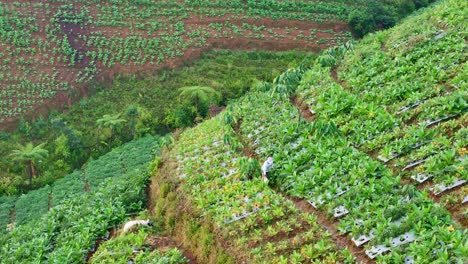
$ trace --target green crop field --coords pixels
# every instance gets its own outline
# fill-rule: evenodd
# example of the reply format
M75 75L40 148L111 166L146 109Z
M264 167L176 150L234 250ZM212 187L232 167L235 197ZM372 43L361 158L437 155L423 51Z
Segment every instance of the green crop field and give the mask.
M462 18L468 9L468 4L455 1L446 1L392 29L370 35L356 45L332 49L322 54L311 67L305 65L287 71L229 106L227 112L183 134L171 157L178 161L180 184L201 215L215 221L222 240L231 241L230 245L237 258L259 263L296 263L317 260L327 263L347 262L388 263L465 263L467 254L467 155L468 138L466 64L468 48L466 41L466 22ZM275 162L269 185L276 187L272 189L260 181L258 167L267 156L272 156Z
M130 74L158 69L175 67L200 56L202 51L214 48L250 49L254 48L281 50L296 48L317 50L328 46L342 43L351 37L346 23L347 1L284 2L268 1L215 1L88 1L76 0L58 1L50 0L41 2L19 1L4 1L0 3L0 65L1 69L0 80L2 87L0 94L0 124L11 122L34 109L49 109L53 103L59 107L69 104L80 95L87 96L87 87L90 81L110 78L119 73Z
M67 114L51 113L50 120L21 121L17 131L0 133L0 154L5 155L5 174L14 175L24 172L29 176L29 192L16 196L0 196L0 263L275 263L399 263L412 264L441 263L460 264L468 262L468 162L468 21L468 1L441 0L426 7L430 1L339 1L156 1L134 0L93 1L49 0L42 3L14 2L1 5L4 73L20 74L6 82L0 99L11 100L11 109L16 109L24 90L38 100L7 113L3 121L12 120L62 94L66 100L87 92L86 85L125 72L129 77L115 79L114 88L96 93L74 105ZM178 65L195 58L208 49L232 48L281 50L293 48L322 49L318 54L284 53L217 51L204 56L201 63L175 71L163 71L149 79L138 79L134 74ZM201 114L198 107L210 93L226 104L226 108ZM41 73L47 82L34 88L24 88L44 69L50 70L53 77ZM122 227L127 220L152 220L152 225L141 224L126 234ZM267 181L263 181L260 167L269 156L274 159ZM397 5L413 10L425 7L398 22ZM70 168L73 163L78 169L62 178L52 173L60 168ZM46 173L52 183L39 188L32 185ZM188 90L196 91L195 100L183 101L181 95ZM3 192L18 193L8 187L8 177L0 177ZM39 100L37 87L54 87ZM192 110L192 119L181 125L181 118ZM351 41L350 29L355 36L365 35L361 40ZM22 142L15 148L9 145L13 139ZM172 130L167 136L150 136ZM60 157L47 169L52 157ZM48 34L40 42L42 29ZM176 93L170 93L171 87L179 87ZM373 32L371 25L384 30ZM176 104L166 98L178 98Z

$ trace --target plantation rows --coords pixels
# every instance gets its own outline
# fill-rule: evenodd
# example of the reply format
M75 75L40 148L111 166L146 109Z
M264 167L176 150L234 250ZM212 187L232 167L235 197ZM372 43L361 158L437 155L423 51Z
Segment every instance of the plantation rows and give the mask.
M204 218L214 219L219 228L218 232L227 240L231 242L231 251L240 252L238 258L247 260L256 263L295 263L313 260L318 258L327 263L343 262L348 263L354 263L354 259L349 251L337 248L328 232L317 224L317 217L311 214L301 212L291 201L287 200L268 187L266 183L261 182L258 176L251 180L247 180L249 167L253 161L235 151L240 143L231 127L225 125L221 115L198 126L182 134L172 155L179 161L178 175L183 182L182 186Z
M290 196L303 200L334 224L342 235L346 235L349 246L363 249L368 258L381 263L464 263L467 253L466 209L467 149L468 130L467 126L466 45L460 17L468 8L466 3L447 1L420 16L397 28L369 36L354 49L350 46L329 51L317 59L317 65L307 68L303 66L289 70L275 79L273 83L260 84L256 90L229 106L227 112L183 134L175 155L179 163L179 177L203 216L215 219L225 239L233 241L233 252L244 252L242 257L259 262L266 258L274 262L302 262L333 254L333 261L354 260L347 250L336 252L335 240L315 235L314 245L308 246L308 239L293 238L287 243L284 239L318 230L317 216L301 213L287 200L260 181L257 161L239 154L241 149L253 149L259 158L274 157L274 169L269 178L271 183ZM296 213L315 220L292 227L289 223ZM405 38L415 46L393 47L390 42L402 42ZM326 65L331 61L338 66L338 79ZM299 98L297 108L289 99L294 91ZM301 116L301 111L308 111L307 120ZM238 140L235 129L245 141ZM291 216L283 222L282 214Z
M459 17L468 10L468 4L454 1L447 1L393 29L378 33L366 39L354 52L347 55L338 70L338 76L345 81L345 87L351 94L359 94L358 104L368 111L376 107L386 110L386 116L375 114L371 119L377 128L365 138L358 136L365 134L355 129L354 121L340 121L347 128L348 138L358 138L356 146L394 170L394 174L410 181L420 189L425 190L435 196L442 196L440 203L453 212L461 212L462 216L458 219L465 228L467 224L466 209L467 188L462 186L468 180L466 152L468 145L467 125L468 121L468 107L467 62L468 46L465 41L467 34L463 29L466 23ZM394 125L383 125L385 119L394 121ZM338 116L349 116L349 112L343 111ZM452 189L458 187L458 189L447 194ZM446 16L447 12L453 15Z
M249 139L248 144L253 147L262 158L272 154L275 161L275 180L282 190L293 196L307 200L311 206L321 211L338 224L339 232L346 234L358 246L365 244L366 254L372 259L377 258L378 262L400 263L406 259L418 262L422 261L421 256L430 261L440 260L457 262L462 258L466 237L465 229L456 226L449 213L422 193L412 186L402 187L396 177L379 162L374 160L366 154L351 146L346 139L332 134L320 138L320 134L334 130L328 123L317 121L316 127L299 118L297 109L292 105L277 97L272 99L264 93L250 95L238 109L234 110L242 120L241 131ZM426 255L427 249L431 249L431 254ZM390 250L391 254L380 256ZM305 78L304 84L309 84Z
M15 223L5 232L6 221L2 222L2 233L0 240L3 246L0 252L1 263L20 263L41 262L82 263L88 252L94 248L96 237L104 238L109 235L108 230L123 221L128 213L133 213L141 208L145 197L144 188L149 176L146 170L148 164L154 157L165 142L165 138L146 137L124 145L114 150L100 159L91 162L83 172L77 171L57 181L52 186L30 192L20 197L16 201L2 197L0 206L2 219L10 219L9 214L12 205L15 204ZM82 175L89 184L90 191L85 191ZM47 208L50 194L52 203Z
M100 1L96 8L101 12L98 22L107 25L130 25L131 21L125 19L130 14L135 14L136 18L145 20L155 16L169 17L175 15L183 19L193 15L199 16L200 18L222 16L231 13L237 17L245 18L268 17L278 19L311 20L320 22L328 20L345 20L348 4L353 1L326 1L306 2L284 1L280 2L271 0L265 1L244 1L236 0L227 2L223 1L194 1L172 2L154 2L134 3L126 1ZM85 4L86 1L74 1Z
M329 68L317 66L307 70L302 67L288 71L277 78L273 85L259 86L259 92L248 95L230 110L231 120L243 120L240 128L249 145L262 157L273 155L275 162L274 180L280 189L295 197L307 200L311 206L321 211L336 222L341 233L346 234L356 246L364 247L369 258L385 263L462 263L466 255L466 187L462 187L468 179L467 168L467 87L463 77L466 73L466 44L460 46L466 36L458 32L463 23L456 16L443 17L444 12L463 13L467 8L466 3L457 5L449 1L413 20L411 24L419 26L397 28L370 36L353 51L348 51L338 71L346 90L333 79ZM396 54L384 40L402 34L409 38L435 35L432 25L428 22L445 24L444 35L438 38L428 38L402 54ZM300 107L310 111L313 124L304 120L297 109L288 101L289 91L296 90L303 103ZM433 68L450 70L450 75L438 69L439 79L433 76ZM384 56L393 57L383 63L379 60ZM382 44L387 47L387 52L381 49ZM455 213L449 213L443 206ZM428 62L422 67L422 61Z
M263 157L274 155L275 169L271 179L290 195L305 199L314 207L326 214L328 218L338 220L338 229L342 234L346 234L357 247L366 244L366 254L380 262L422 262L421 255L429 261L458 262L463 258L466 232L453 222L449 213L418 190L410 186L402 188L397 178L379 162L349 145L346 139L338 136L320 137L320 131L325 129L310 124L299 118L297 109L286 100L270 91L249 94L239 105L233 105L227 114L206 122L194 129L183 134L175 151L175 157L179 162L179 176L184 182L184 188L204 217L214 218L226 240L234 241L232 250L244 252L243 257L261 263L265 258L274 263L302 262L334 254L327 261L354 261L349 252L342 249L336 256L334 241L327 235L321 237L313 231L322 229L318 225L316 216L302 213L290 202L267 187L258 177L248 181L250 159L235 152L242 146L231 127L224 125L223 119L233 124L242 119L240 128L248 145L254 147L257 153ZM308 79L303 79L303 84L309 86ZM431 249L431 254L427 256L426 249Z
M147 177L144 173L130 173L126 175L129 179L107 179L102 185L102 189L96 193L86 193L72 197L62 204L55 207L41 218L28 224L20 226L0 238L2 245L0 255L4 263L22 263L45 262L70 263L83 263L88 252L94 247L96 238L100 237L105 238L108 234L108 230L125 219L126 213L135 208L134 204L138 204L143 194L140 187L145 184Z
M283 42L298 48L307 49L342 43L351 36L343 22L345 17L348 3L341 1L294 2L290 1L229 1L186 1L181 3L160 1L147 2L115 1L68 1L47 1L43 3L19 2L1 3L0 22L0 65L2 72L0 79L3 88L0 94L0 123L20 117L34 107L43 105L51 99L59 97L60 104L70 103L69 99L80 93L74 91L98 76L104 76L107 71L118 72L154 69L173 65L175 60L189 59L194 51L208 48L215 44L228 47L233 40L240 39L236 48L252 45L257 42L280 47ZM317 26L316 21L328 21L323 25ZM275 20L291 20L287 22L276 23Z
M327 79L327 69L317 68L304 76L308 81L303 84L304 92L304 100L316 113L316 119L321 121L332 120L340 127L352 146L372 155L376 159L396 170L403 172L413 179L418 174L428 174L426 180L432 176L434 184L444 184L449 185L458 179L465 180L467 176L465 159L468 134L466 126L468 116L464 107L452 108L450 113L444 112L445 104L438 109L432 109L432 114L437 114L436 121L429 121L434 117L426 117L418 108L408 109L405 114L416 116L413 120L425 120L417 122L406 124L403 116L397 114L393 115L372 103L367 103L344 90L329 77ZM453 92L462 103L466 105L466 90L457 90ZM434 98L427 101L429 105L440 98ZM331 104L323 104L327 101Z

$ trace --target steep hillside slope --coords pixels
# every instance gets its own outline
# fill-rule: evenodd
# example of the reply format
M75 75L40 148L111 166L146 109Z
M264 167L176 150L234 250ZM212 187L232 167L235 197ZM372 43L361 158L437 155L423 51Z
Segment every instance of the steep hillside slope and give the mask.
M179 165L173 179L203 219L210 219L215 222L214 232L230 252L240 260L258 263L336 262L395 263L465 263L467 254L466 206L467 156L467 92L466 75L467 41L465 16L468 11L467 2L448 0L440 3L391 30L368 36L352 50L349 46L329 51L320 57L312 68L302 66L284 73L271 84L265 84L232 105L220 116L183 133L167 161L174 161ZM275 165L269 183L276 191L260 181L258 165L268 156L273 156ZM325 65L341 65L330 68Z

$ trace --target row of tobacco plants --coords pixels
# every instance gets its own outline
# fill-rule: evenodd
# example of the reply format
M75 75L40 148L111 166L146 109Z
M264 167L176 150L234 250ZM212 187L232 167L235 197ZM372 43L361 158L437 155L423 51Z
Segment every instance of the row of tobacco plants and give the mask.
M141 229L136 233L129 233L109 240L100 245L97 251L93 255L89 262L93 264L104 263L127 263L129 262L141 264L147 263L164 264L172 264L187 263L188 259L184 257L182 252L177 248L171 248L155 249L151 242L150 238L151 238L146 230Z

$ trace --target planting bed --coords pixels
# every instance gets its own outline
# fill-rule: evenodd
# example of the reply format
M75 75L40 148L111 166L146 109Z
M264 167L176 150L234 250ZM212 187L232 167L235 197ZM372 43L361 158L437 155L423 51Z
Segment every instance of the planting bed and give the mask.
M185 257L183 252L177 247L175 243L166 238L160 238L149 235L147 231L143 230L139 230L138 233L132 233L117 237L109 240L100 245L98 249L89 260L88 263L156 263L160 264L197 263Z

